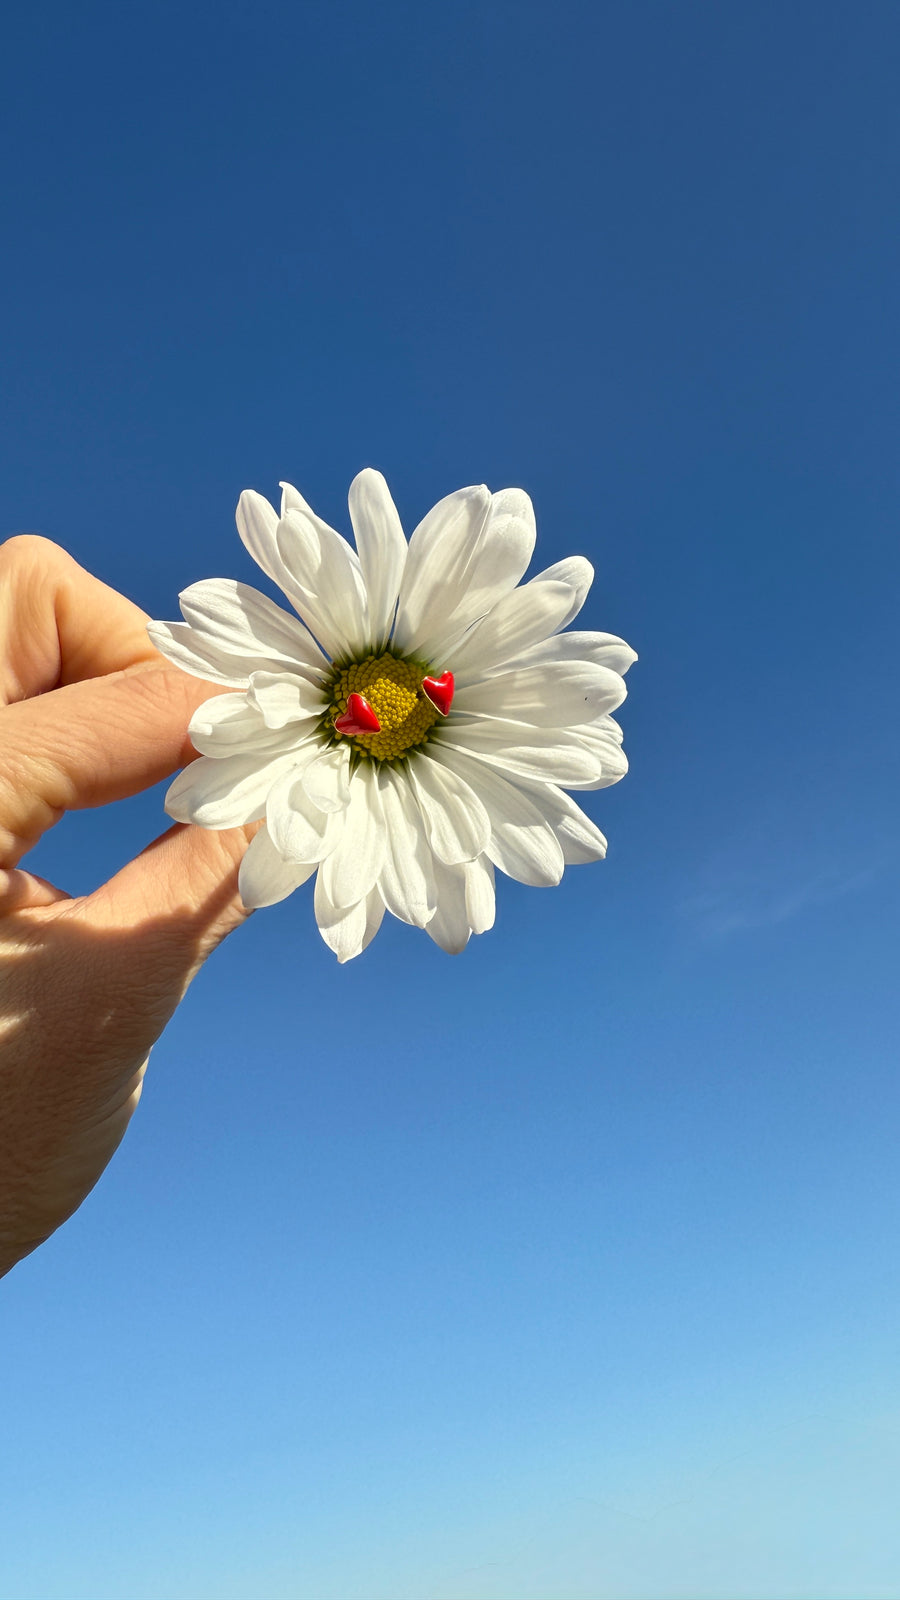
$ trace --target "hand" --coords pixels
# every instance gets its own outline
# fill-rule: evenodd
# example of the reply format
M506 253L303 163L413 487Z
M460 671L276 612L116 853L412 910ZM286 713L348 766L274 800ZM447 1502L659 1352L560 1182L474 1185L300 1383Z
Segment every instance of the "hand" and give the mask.
M73 898L17 866L21 858L67 810L102 805L146 789L195 757L185 731L194 709L218 689L165 664L148 640L144 612L80 568L66 553L44 538L21 535L0 546L0 1275L37 1246L77 1208L107 1165L137 1104L149 1052L205 957L246 916L237 894L237 868L254 827L215 832L176 825L90 896Z

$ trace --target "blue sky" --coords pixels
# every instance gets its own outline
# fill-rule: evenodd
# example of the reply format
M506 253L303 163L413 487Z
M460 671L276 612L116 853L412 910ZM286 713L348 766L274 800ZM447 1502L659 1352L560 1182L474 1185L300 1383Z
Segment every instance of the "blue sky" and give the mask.
M3 259L0 533L40 530L160 618L195 578L255 575L232 524L238 492L291 480L344 531L347 486L364 464L385 471L408 530L435 499L465 483L522 484L537 506L540 566L578 551L598 569L582 624L623 634L641 652L622 717L632 773L587 803L611 841L609 859L541 892L502 880L497 927L454 960L392 921L361 960L341 970L315 934L309 890L254 918L205 969L155 1052L141 1109L111 1169L74 1220L4 1283L0 1331L0 1595L7 1600L616 1600L892 1600L900 1590L896 919L898 470L900 18L891 4L299 4L66 8L38 3L7 19L1 81ZM71 817L39 847L34 866L75 892L90 888L166 825L158 790L105 813Z

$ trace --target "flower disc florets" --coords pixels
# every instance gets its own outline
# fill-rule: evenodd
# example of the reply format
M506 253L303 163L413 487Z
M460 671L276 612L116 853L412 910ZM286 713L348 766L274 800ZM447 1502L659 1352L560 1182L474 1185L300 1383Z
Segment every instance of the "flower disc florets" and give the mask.
M377 656L371 653L362 660L334 669L331 704L323 729L339 741L349 737L353 749L379 762L397 760L413 748L427 740L429 731L439 719L439 713L420 687L429 669L424 662L406 659L387 652ZM375 714L381 726L380 732L346 736L334 727L334 718L347 711L348 697L354 693L363 695Z

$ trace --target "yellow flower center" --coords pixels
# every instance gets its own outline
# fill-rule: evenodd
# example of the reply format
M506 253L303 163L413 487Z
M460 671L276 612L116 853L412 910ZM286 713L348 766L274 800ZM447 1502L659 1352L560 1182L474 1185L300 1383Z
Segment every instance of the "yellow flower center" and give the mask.
M337 670L329 717L331 721L346 711L348 698L353 693L362 694L372 708L380 724L379 733L344 735L334 728L335 736L352 738L353 746L379 760L395 760L425 740L440 714L420 688L428 669L424 663L398 659L389 652L376 657L370 654L362 661Z

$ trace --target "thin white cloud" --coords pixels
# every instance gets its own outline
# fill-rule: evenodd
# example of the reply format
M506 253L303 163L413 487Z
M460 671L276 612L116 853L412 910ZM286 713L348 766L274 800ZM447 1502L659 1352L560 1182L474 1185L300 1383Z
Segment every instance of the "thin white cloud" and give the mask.
M785 875L775 882L771 877L766 881L748 872L735 873L733 869L720 875L708 871L705 876L709 886L689 897L682 905L683 915L703 938L722 939L744 931L776 926L816 908L828 905L861 891L875 880L885 862L874 862L853 868L826 868L794 874L791 882Z

